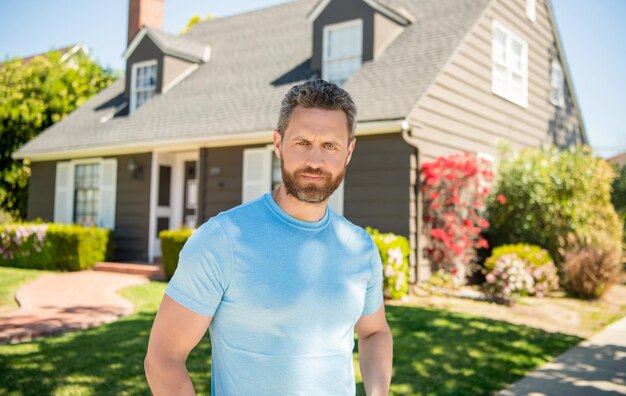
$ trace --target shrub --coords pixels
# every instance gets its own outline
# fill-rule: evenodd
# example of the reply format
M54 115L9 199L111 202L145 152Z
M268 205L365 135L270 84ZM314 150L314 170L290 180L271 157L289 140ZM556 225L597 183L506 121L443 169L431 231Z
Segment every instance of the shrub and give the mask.
M7 266L23 268L70 271L75 271L93 267L96 262L107 260L112 249L112 238L111 231L101 228L49 223L15 223L0 225L0 237L2 244L0 258L0 266Z
M483 286L487 293L499 297L515 299L520 296L530 295L534 293L534 281L532 276L527 270L526 263L515 254L505 254L497 258L494 262L493 270L486 275L486 281Z
M626 165L619 166L615 165L614 167L618 175L618 176L614 181L612 185L612 193L611 200L616 211L620 217L623 227L623 250L626 251Z
M179 254L187 240L191 235L195 229L184 228L186 229L174 230L164 230L159 233L159 237L161 240L162 262L165 275L167 280L171 279L176 269L178 262Z
M547 295L550 291L559 289L559 280L556 267L547 250L543 249L539 246L523 244L516 244L514 245L504 245L494 248L491 255L485 262L485 271L487 276L496 268L496 263L502 256L509 255L514 255L523 262L526 270L532 276L534 285L532 291L528 290L527 293L539 297ZM493 280L493 276L489 277Z
M603 250L589 246L574 252L568 252L565 257L565 261L564 270L568 280L567 285L567 290L574 296L590 299L599 298L612 285L618 282L620 274L620 266L618 261L616 252Z
M487 235L491 245L497 246L506 243L528 243L542 246L548 250L562 275L563 256L559 252L559 238L573 232L592 241L592 246L610 250L622 244L622 226L614 209L610 202L611 183L615 176L615 172L607 162L593 156L590 148L586 146L580 146L561 151L554 147L543 150L537 148L505 153L499 167L494 193L488 199L488 215L490 226Z
M376 229L370 227L366 227L367 232L370 234L380 253L383 266L383 293L385 297L393 299L400 299L408 293L409 275L409 266L408 255L410 251L408 240L405 237L396 235L392 233L381 233Z
M458 283L464 282L467 268L476 257L476 248L488 248L487 241L479 236L482 229L488 227L489 223L482 216L483 200L489 192L487 186L491 182L493 175L486 160L478 161L472 154L466 153L440 157L433 162L423 164L421 168L422 181L424 233L427 239L425 255L430 261L434 272L443 269L452 274Z

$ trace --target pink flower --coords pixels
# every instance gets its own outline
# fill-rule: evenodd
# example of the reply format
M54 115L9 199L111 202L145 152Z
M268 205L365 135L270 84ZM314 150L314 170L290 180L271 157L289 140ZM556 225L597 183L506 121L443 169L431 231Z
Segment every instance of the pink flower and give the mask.
M503 203L504 205L507 201L506 197L503 194L499 194L497 197L498 202L503 205Z
M496 280L496 276L492 273L490 273L486 275L486 278L487 282L492 283L494 283Z

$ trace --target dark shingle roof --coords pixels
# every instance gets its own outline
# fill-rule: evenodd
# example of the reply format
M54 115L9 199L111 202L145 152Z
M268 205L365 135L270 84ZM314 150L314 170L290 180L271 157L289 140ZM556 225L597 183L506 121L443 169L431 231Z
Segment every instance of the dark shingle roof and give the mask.
M309 65L312 49L312 27L305 19L318 0L299 0L292 2L243 14L197 23L184 37L185 41L211 46L211 59L165 94L157 95L129 116L115 117L106 122L101 122L102 117L112 112L122 99L124 83L120 80L107 88L87 103L18 150L20 156L49 152L175 140L271 130L275 127L281 98L291 86L313 76ZM490 0L378 0L383 4L396 8L404 8L416 19L385 50L378 59L365 63L345 85L357 104L359 121L388 120L405 118L441 69Z

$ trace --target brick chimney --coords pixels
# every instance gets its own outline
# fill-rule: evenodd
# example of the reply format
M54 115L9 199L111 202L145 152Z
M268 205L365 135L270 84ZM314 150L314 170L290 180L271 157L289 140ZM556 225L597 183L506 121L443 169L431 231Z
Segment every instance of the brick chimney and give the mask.
M135 36L144 26L148 26L162 30L163 22L163 4L164 0L129 0L128 35L127 46Z

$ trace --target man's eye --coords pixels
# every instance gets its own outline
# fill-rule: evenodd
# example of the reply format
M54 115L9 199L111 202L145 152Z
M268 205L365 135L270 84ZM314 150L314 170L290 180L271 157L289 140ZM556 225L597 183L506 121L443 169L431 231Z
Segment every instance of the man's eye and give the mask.
M301 145L305 145L309 143L305 141L304 141L298 141L297 144Z
M335 149L335 145L331 144L326 144L326 147L329 149Z

